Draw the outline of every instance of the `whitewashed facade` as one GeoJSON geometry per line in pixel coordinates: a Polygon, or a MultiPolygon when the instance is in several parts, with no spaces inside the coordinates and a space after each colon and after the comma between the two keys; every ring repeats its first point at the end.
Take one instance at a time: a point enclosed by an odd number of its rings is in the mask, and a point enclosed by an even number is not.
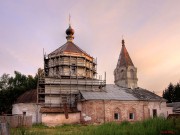
{"type": "Polygon", "coordinates": [[[13,104],[12,114],[15,115],[19,115],[32,116],[32,123],[39,123],[43,122],[41,120],[42,117],[40,111],[41,106],[40,106],[35,103],[15,103],[17,104],[13,104]]]}

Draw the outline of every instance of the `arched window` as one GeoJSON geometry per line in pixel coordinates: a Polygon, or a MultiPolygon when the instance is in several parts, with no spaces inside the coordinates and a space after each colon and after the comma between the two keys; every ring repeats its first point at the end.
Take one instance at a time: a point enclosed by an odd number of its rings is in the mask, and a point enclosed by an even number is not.
{"type": "Polygon", "coordinates": [[[119,107],[118,109],[117,107],[114,111],[114,115],[113,116],[115,121],[117,121],[121,119],[121,115],[119,107]]]}
{"type": "Polygon", "coordinates": [[[136,119],[136,112],[134,108],[131,108],[129,111],[128,118],[131,122],[132,121],[136,119]]]}
{"type": "Polygon", "coordinates": [[[120,75],[120,79],[126,78],[125,77],[125,71],[123,69],[119,72],[121,72],[120,75]]]}
{"type": "Polygon", "coordinates": [[[130,78],[134,78],[135,77],[134,72],[134,70],[132,68],[130,71],[130,78]]]}

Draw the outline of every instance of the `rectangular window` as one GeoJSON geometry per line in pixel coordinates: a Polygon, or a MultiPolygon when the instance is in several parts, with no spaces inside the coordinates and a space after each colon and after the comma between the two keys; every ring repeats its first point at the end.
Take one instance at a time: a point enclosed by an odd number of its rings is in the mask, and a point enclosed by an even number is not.
{"type": "Polygon", "coordinates": [[[134,117],[134,113],[129,113],[129,119],[132,119],[133,121],[134,117]]]}
{"type": "Polygon", "coordinates": [[[153,109],[153,118],[157,117],[157,109],[153,109]]]}
{"type": "Polygon", "coordinates": [[[114,113],[114,118],[115,120],[119,120],[119,113],[114,113]]]}

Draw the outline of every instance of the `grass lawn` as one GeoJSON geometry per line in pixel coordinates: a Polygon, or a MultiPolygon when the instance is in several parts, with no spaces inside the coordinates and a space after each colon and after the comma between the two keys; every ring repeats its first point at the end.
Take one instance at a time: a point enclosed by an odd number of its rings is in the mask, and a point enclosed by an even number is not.
{"type": "Polygon", "coordinates": [[[107,123],[100,125],[74,125],[65,125],[53,127],[48,127],[41,124],[35,125],[34,124],[32,128],[17,128],[11,129],[11,135],[161,135],[161,131],[173,131],[176,135],[180,135],[180,119],[176,119],[175,122],[172,119],[168,120],[161,118],[157,118],[155,119],[151,119],[140,122],[136,122],[132,124],[130,123],[125,121],[120,124],[112,123],[107,123]]]}

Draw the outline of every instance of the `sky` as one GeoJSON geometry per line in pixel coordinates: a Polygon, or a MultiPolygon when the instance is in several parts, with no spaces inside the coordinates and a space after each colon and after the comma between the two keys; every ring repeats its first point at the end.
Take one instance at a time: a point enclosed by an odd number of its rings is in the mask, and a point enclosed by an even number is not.
{"type": "Polygon", "coordinates": [[[98,60],[98,75],[102,75],[106,72],[107,85],[114,83],[114,77],[113,72],[116,66],[120,52],[122,36],[124,37],[126,47],[134,64],[137,68],[138,86],[155,92],[157,94],[162,95],[162,91],[167,87],[170,82],[175,84],[180,81],[180,0],[67,0],[0,0],[0,75],[7,73],[13,76],[15,70],[27,75],[35,75],[38,68],[43,68],[43,49],[48,54],[56,49],[65,43],[66,43],[66,36],[65,31],[68,27],[69,13],[71,16],[71,25],[75,31],[75,35],[74,43],[89,54],[98,60]]]}

